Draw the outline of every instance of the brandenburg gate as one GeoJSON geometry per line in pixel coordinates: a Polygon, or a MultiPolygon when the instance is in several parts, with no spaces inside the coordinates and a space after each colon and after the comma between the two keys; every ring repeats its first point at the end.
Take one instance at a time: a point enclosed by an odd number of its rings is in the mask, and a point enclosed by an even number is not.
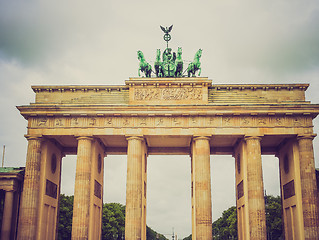
{"type": "Polygon", "coordinates": [[[28,123],[28,127],[26,137],[28,141],[25,176],[20,212],[18,239],[56,239],[61,179],[61,161],[66,154],[77,154],[72,231],[72,239],[101,239],[101,234],[104,158],[110,155],[127,155],[126,213],[125,240],[146,240],[147,161],[148,155],[189,155],[191,163],[191,185],[190,194],[192,198],[192,237],[197,240],[212,240],[212,212],[210,162],[210,155],[233,155],[235,167],[237,216],[238,220],[238,238],[248,240],[266,239],[266,224],[262,164],[261,155],[276,155],[279,159],[280,179],[285,239],[319,239],[318,193],[315,172],[313,146],[313,119],[319,114],[319,105],[305,100],[305,92],[308,88],[308,84],[228,84],[224,85],[214,84],[207,78],[202,77],[131,78],[119,86],[32,86],[35,96],[35,102],[18,108],[28,123]]]}

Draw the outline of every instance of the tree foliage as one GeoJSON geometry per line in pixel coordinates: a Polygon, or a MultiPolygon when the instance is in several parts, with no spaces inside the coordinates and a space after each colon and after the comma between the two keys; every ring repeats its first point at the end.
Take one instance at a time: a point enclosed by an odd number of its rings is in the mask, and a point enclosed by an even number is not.
{"type": "Polygon", "coordinates": [[[270,195],[265,197],[265,203],[266,217],[267,235],[267,239],[270,240],[280,239],[282,236],[282,217],[281,200],[280,196],[275,197],[270,195]]]}
{"type": "Polygon", "coordinates": [[[167,240],[167,238],[161,234],[158,233],[149,227],[147,225],[146,234],[146,239],[149,240],[167,240]]]}
{"type": "Polygon", "coordinates": [[[236,207],[233,206],[223,212],[221,217],[215,221],[212,225],[212,228],[213,238],[217,240],[232,239],[237,239],[237,214],[236,207]]]}
{"type": "Polygon", "coordinates": [[[109,240],[120,240],[124,239],[125,229],[125,206],[122,205],[118,203],[106,203],[104,204],[103,204],[102,225],[102,239],[109,240]]]}
{"type": "Polygon", "coordinates": [[[192,234],[187,237],[182,240],[192,240],[192,234]]]}
{"type": "Polygon", "coordinates": [[[67,196],[63,194],[60,195],[59,212],[59,216],[58,235],[58,239],[60,240],[71,239],[72,225],[73,207],[73,203],[74,197],[72,196],[67,196]]]}

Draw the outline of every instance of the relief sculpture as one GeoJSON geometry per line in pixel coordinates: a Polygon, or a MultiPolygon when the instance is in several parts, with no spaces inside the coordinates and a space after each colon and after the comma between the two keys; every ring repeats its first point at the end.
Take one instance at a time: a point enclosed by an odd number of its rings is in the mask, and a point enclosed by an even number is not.
{"type": "Polygon", "coordinates": [[[301,126],[302,125],[301,121],[303,120],[299,117],[294,117],[293,120],[293,125],[296,126],[301,126]]]}
{"type": "Polygon", "coordinates": [[[276,123],[276,125],[280,126],[283,125],[283,119],[280,117],[276,117],[276,121],[275,119],[276,123]]]}
{"type": "Polygon", "coordinates": [[[75,126],[79,125],[79,121],[78,118],[72,118],[71,121],[71,126],[75,126]]]}
{"type": "Polygon", "coordinates": [[[55,122],[55,126],[63,126],[63,124],[62,119],[56,119],[55,122]]]}
{"type": "MultiPolygon", "coordinates": [[[[113,117],[107,116],[99,118],[93,117],[71,117],[46,118],[44,117],[34,118],[30,125],[31,128],[67,128],[72,127],[76,128],[83,127],[89,128],[102,127],[110,128],[117,127],[175,127],[200,127],[204,128],[217,127],[238,127],[237,122],[243,127],[250,127],[254,128],[259,127],[267,128],[280,127],[310,127],[310,130],[306,129],[302,131],[312,132],[312,122],[305,119],[305,118],[297,116],[289,117],[285,122],[285,118],[276,116],[259,116],[253,119],[251,116],[242,116],[238,117],[230,116],[190,116],[184,117],[180,116],[160,116],[150,117],[140,116],[128,117],[130,116],[113,117]]],[[[166,98],[170,99],[174,97],[180,98],[184,95],[173,95],[177,92],[172,91],[167,93],[166,98]]]]}
{"type": "Polygon", "coordinates": [[[162,118],[157,118],[156,121],[156,126],[163,126],[164,124],[164,119],[162,118]]]}
{"type": "Polygon", "coordinates": [[[47,124],[48,119],[46,118],[40,118],[38,121],[38,126],[46,126],[47,124]]]}
{"type": "Polygon", "coordinates": [[[106,125],[108,126],[112,126],[113,124],[113,119],[111,117],[107,117],[109,118],[106,118],[106,125]]]}
{"type": "Polygon", "coordinates": [[[94,126],[96,125],[96,119],[95,118],[91,118],[89,122],[89,125],[94,126]]]}
{"type": "Polygon", "coordinates": [[[134,99],[139,101],[148,100],[202,100],[202,89],[200,88],[165,88],[161,89],[159,88],[155,89],[145,88],[138,88],[140,89],[135,89],[134,99]]]}

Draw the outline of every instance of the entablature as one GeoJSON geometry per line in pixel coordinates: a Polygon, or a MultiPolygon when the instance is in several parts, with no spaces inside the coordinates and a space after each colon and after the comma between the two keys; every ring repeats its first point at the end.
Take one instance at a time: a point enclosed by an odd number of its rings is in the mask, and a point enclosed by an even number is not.
{"type": "MultiPolygon", "coordinates": [[[[192,134],[191,132],[179,135],[164,135],[168,133],[158,133],[155,135],[151,133],[144,134],[141,132],[137,133],[130,132],[115,133],[111,134],[107,133],[102,134],[91,132],[89,135],[88,131],[81,133],[79,132],[75,135],[55,135],[48,132],[42,136],[42,141],[50,141],[59,147],[63,154],[77,154],[77,142],[78,136],[86,136],[99,142],[104,150],[106,155],[126,155],[128,143],[127,140],[127,136],[137,136],[145,141],[147,148],[147,154],[152,155],[188,155],[192,152],[190,150],[193,139],[198,136],[198,132],[192,134]]],[[[289,141],[298,139],[299,134],[270,134],[264,135],[256,132],[248,134],[238,133],[210,134],[213,132],[203,132],[199,134],[204,136],[209,140],[210,150],[210,154],[215,155],[234,155],[236,147],[245,139],[245,136],[256,136],[258,135],[261,140],[261,150],[263,155],[276,155],[283,145],[289,141]]]]}

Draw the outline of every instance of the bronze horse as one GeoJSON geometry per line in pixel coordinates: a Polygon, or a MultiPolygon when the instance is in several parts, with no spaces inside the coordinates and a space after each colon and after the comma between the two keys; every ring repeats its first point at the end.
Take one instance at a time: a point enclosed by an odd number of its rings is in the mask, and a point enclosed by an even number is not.
{"type": "Polygon", "coordinates": [[[138,72],[139,77],[141,71],[144,72],[146,78],[147,77],[151,77],[152,68],[150,64],[145,61],[144,55],[140,49],[137,53],[138,57],[138,59],[140,62],[138,72]]]}
{"type": "Polygon", "coordinates": [[[192,61],[188,66],[187,70],[188,76],[189,78],[192,74],[192,77],[195,77],[195,72],[199,70],[199,72],[198,76],[200,76],[201,72],[201,64],[199,60],[201,57],[202,53],[202,49],[199,49],[196,53],[194,57],[193,63],[192,61]]]}

